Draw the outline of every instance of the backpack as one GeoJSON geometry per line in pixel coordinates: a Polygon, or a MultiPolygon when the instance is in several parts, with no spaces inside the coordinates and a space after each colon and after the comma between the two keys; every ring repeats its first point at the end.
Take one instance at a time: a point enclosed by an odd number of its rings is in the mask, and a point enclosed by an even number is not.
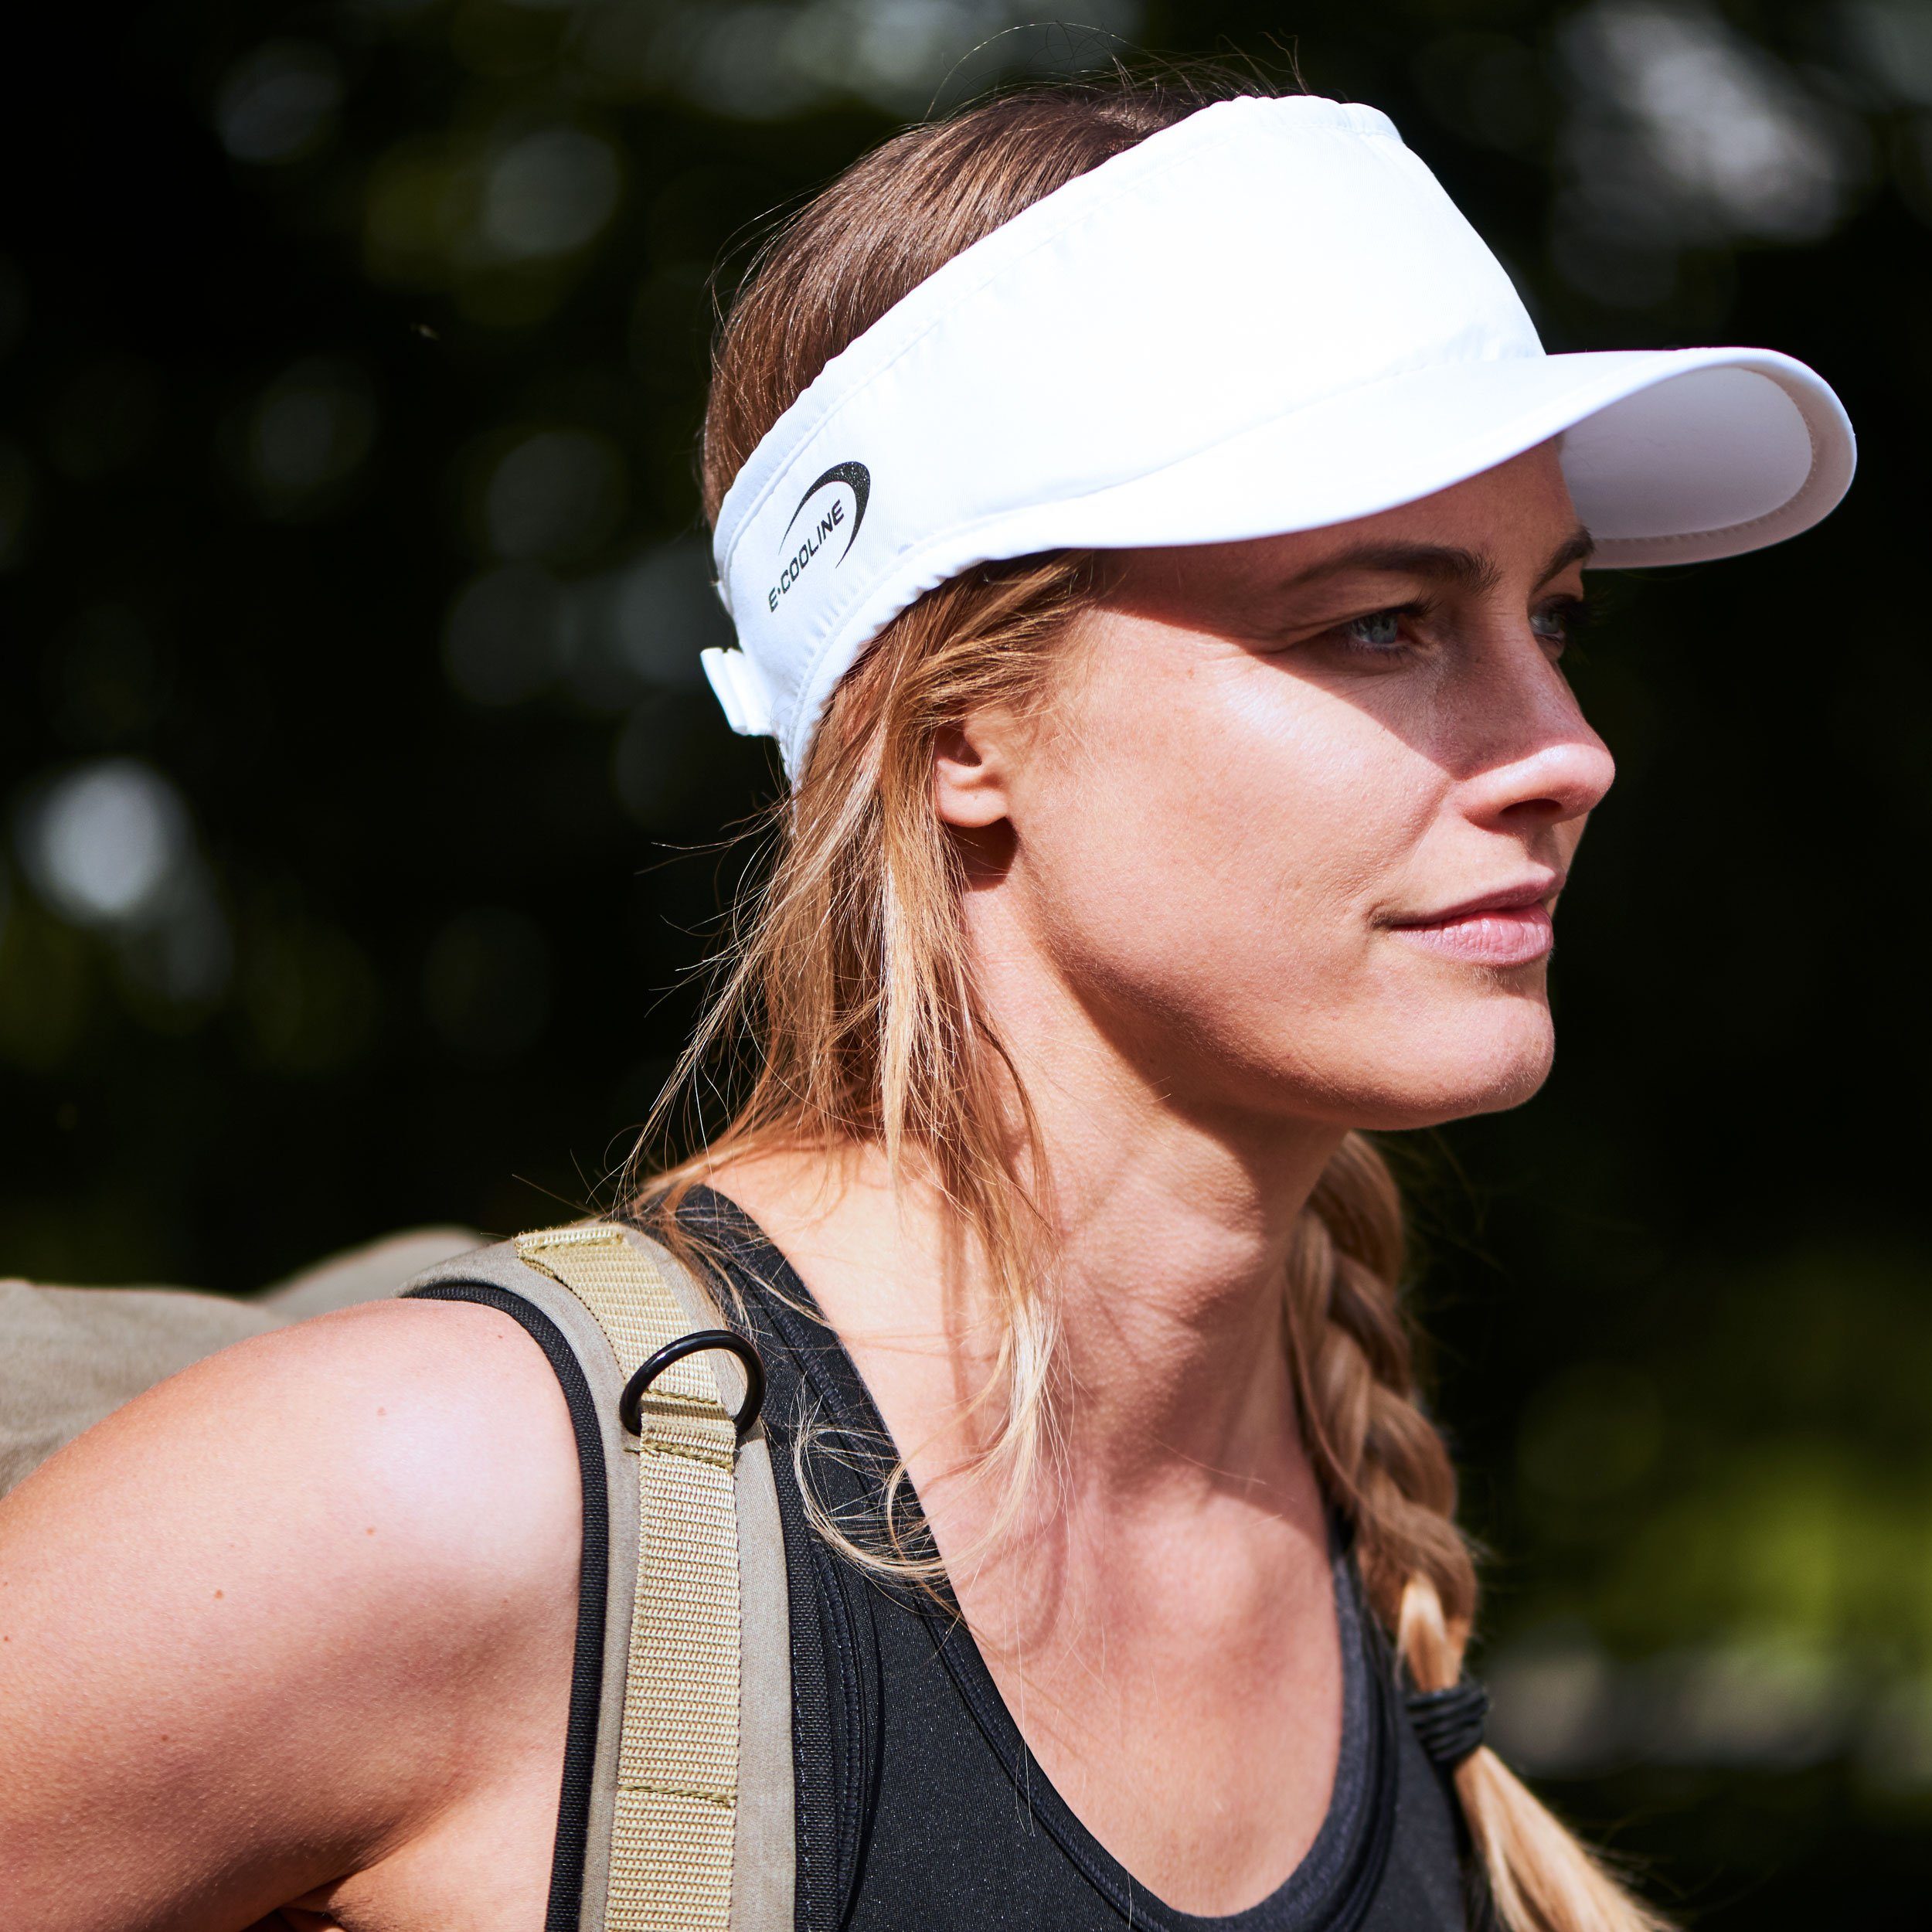
{"type": "Polygon", "coordinates": [[[512,1316],[542,1349],[558,1377],[577,1439],[583,1497],[583,1554],[564,1764],[545,1932],[790,1932],[794,1923],[794,1788],[788,1583],[776,1487],[759,1413],[764,1377],[754,1350],[724,1324],[706,1289],[659,1243],[617,1223],[592,1221],[469,1249],[460,1230],[430,1230],[375,1245],[250,1300],[165,1289],[64,1289],[0,1282],[0,1326],[9,1366],[0,1393],[0,1494],[83,1428],[147,1387],[231,1342],[331,1309],[392,1294],[478,1302],[512,1316]]]}

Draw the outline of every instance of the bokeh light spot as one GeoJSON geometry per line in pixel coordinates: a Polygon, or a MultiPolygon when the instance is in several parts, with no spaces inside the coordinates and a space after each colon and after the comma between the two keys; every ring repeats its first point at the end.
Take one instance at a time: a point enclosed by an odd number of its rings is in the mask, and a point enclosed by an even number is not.
{"type": "Polygon", "coordinates": [[[279,164],[298,160],[321,148],[331,132],[343,93],[342,71],[335,57],[327,48],[311,43],[281,40],[267,43],[238,60],[226,72],[217,90],[214,108],[215,128],[225,148],[236,159],[253,164],[279,164]]]}
{"type": "Polygon", "coordinates": [[[15,836],[22,863],[38,891],[53,908],[77,925],[102,930],[138,924],[152,917],[189,860],[192,837],[186,808],[174,785],[144,762],[117,758],[87,764],[55,781],[22,811],[15,836]]]}
{"type": "Polygon", "coordinates": [[[260,503],[273,513],[308,509],[354,474],[372,447],[379,420],[368,380],[359,368],[339,359],[318,358],[297,362],[266,387],[256,399],[247,419],[244,474],[260,503]]]}
{"type": "Polygon", "coordinates": [[[444,631],[444,662],[450,682],[463,696],[477,704],[495,706],[522,702],[550,686],[562,668],[566,651],[565,599],[553,579],[536,565],[504,566],[484,573],[464,587],[451,607],[444,631]]]}
{"type": "Polygon", "coordinates": [[[495,252],[511,260],[555,257],[573,252],[590,242],[607,226],[617,204],[622,181],[617,156],[607,142],[580,128],[557,128],[526,134],[503,151],[490,165],[483,192],[480,219],[482,237],[495,252]]]}
{"type": "MultiPolygon", "coordinates": [[[[1568,179],[1564,209],[1570,225],[1618,239],[1676,247],[1719,243],[1746,236],[1796,242],[1825,235],[1847,213],[1866,163],[1862,129],[1775,57],[1704,5],[1658,4],[1658,0],[1599,0],[1565,23],[1559,39],[1577,100],[1563,140],[1568,179]]],[[[1578,248],[1569,261],[1581,267],[1587,252],[1578,248]]]]}
{"type": "Polygon", "coordinates": [[[587,430],[559,429],[538,432],[516,443],[495,464],[485,487],[482,508],[487,541],[497,555],[511,560],[566,559],[590,554],[611,536],[624,514],[625,491],[624,457],[610,438],[587,430]]]}
{"type": "Polygon", "coordinates": [[[166,1028],[193,1019],[219,998],[227,985],[233,956],[229,929],[185,804],[175,785],[144,760],[124,757],[96,760],[31,791],[15,815],[15,843],[24,869],[42,902],[63,921],[111,941],[125,988],[143,1016],[166,1028]]]}
{"type": "Polygon", "coordinates": [[[610,611],[610,642],[614,655],[640,679],[649,685],[696,690],[705,686],[699,655],[706,648],[729,646],[733,629],[712,581],[712,563],[709,546],[700,540],[685,540],[657,546],[617,576],[610,611]]]}

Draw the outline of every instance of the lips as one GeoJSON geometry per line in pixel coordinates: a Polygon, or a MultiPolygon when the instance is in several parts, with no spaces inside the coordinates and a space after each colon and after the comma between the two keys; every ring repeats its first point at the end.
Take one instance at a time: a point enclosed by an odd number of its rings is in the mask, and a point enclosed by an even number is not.
{"type": "Polygon", "coordinates": [[[1392,921],[1390,929],[1406,940],[1445,958],[1492,968],[1522,967],[1546,959],[1554,947],[1553,927],[1550,906],[1563,882],[1558,875],[1549,876],[1494,892],[1419,918],[1392,921]]]}

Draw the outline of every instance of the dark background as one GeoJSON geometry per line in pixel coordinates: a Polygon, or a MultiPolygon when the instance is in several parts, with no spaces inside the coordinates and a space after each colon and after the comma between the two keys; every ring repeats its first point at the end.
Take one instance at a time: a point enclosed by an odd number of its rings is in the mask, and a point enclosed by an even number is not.
{"type": "MultiPolygon", "coordinates": [[[[692,476],[715,269],[742,260],[744,232],[904,120],[1015,74],[1104,58],[1106,32],[1022,30],[1027,0],[834,0],[753,6],[636,0],[347,0],[342,4],[19,9],[4,63],[0,240],[0,1269],[66,1281],[173,1280],[239,1290],[393,1226],[449,1218],[504,1232],[573,1211],[621,1157],[677,1046],[732,859],[719,842],[774,787],[766,748],[730,737],[696,679],[696,649],[716,634],[692,476]]],[[[1083,0],[1084,19],[1162,54],[1244,53],[1277,77],[1386,107],[1505,257],[1554,349],[1743,341],[1794,352],[1838,384],[1865,437],[1854,494],[1821,531],[1746,560],[1600,580],[1605,610],[1577,682],[1622,767],[1565,906],[1560,1069],[1533,1106],[1416,1149],[1424,1308],[1491,1576],[1488,1668],[1511,1754],[1699,1926],[1923,1925],[1932,1876],[1932,1270],[1917,1199],[1925,1059],[1921,861],[1932,821],[1919,481],[1932,365],[1932,7],[1896,0],[1825,6],[1238,4],[1083,0]]],[[[1427,301],[1389,261],[1387,300],[1427,301]]]]}

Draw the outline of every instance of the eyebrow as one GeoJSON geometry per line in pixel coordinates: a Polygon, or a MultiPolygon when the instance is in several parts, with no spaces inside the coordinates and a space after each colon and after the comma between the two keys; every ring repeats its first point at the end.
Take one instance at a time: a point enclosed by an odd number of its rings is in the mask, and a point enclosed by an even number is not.
{"type": "MultiPolygon", "coordinates": [[[[1479,592],[1495,588],[1499,573],[1493,560],[1460,546],[1408,543],[1360,546],[1325,559],[1290,579],[1283,589],[1293,591],[1352,572],[1420,577],[1479,592]]],[[[1594,542],[1588,531],[1580,525],[1553,553],[1537,581],[1544,583],[1573,565],[1587,563],[1595,551],[1594,542]]]]}

